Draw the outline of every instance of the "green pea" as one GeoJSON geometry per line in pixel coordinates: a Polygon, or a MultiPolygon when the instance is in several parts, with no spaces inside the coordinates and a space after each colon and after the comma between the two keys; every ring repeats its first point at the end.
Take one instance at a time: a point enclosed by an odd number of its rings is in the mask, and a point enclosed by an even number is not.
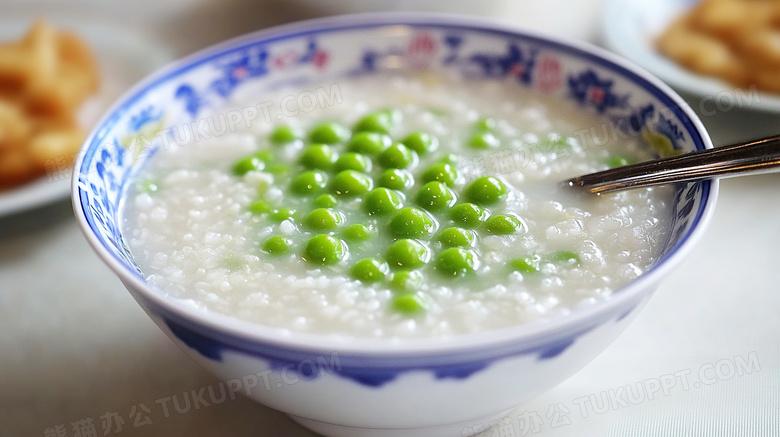
{"type": "Polygon", "coordinates": [[[266,166],[265,170],[266,172],[274,174],[284,174],[289,172],[289,167],[283,164],[279,163],[270,163],[266,166]]]}
{"type": "Polygon", "coordinates": [[[269,138],[272,144],[279,145],[290,143],[303,138],[305,134],[302,129],[286,125],[277,127],[271,134],[269,138]]]}
{"type": "Polygon", "coordinates": [[[407,147],[413,150],[421,156],[434,151],[438,148],[439,144],[438,138],[425,132],[413,132],[406,136],[401,142],[403,144],[407,147]]]}
{"type": "Polygon", "coordinates": [[[414,185],[414,178],[408,170],[392,168],[394,169],[387,169],[381,173],[378,179],[378,184],[379,186],[401,191],[410,188],[414,185]]]}
{"type": "Polygon", "coordinates": [[[304,219],[304,224],[311,229],[321,231],[327,231],[335,229],[345,223],[345,218],[342,213],[329,208],[317,208],[308,213],[304,219]]]}
{"type": "Polygon", "coordinates": [[[468,143],[469,147],[477,149],[491,149],[499,147],[500,142],[496,135],[489,131],[484,131],[475,133],[471,136],[468,143]]]}
{"type": "Polygon", "coordinates": [[[568,148],[572,146],[569,142],[569,138],[556,133],[550,133],[546,138],[547,146],[548,150],[555,151],[559,150],[558,147],[563,147],[568,148]]]}
{"type": "Polygon", "coordinates": [[[478,131],[494,131],[497,127],[497,122],[494,118],[485,117],[487,118],[482,118],[478,120],[474,123],[474,129],[478,131]]]}
{"type": "Polygon", "coordinates": [[[272,208],[269,202],[262,200],[257,200],[252,203],[248,206],[248,210],[253,214],[258,215],[271,212],[272,208]]]}
{"type": "Polygon", "coordinates": [[[436,231],[438,224],[433,216],[424,210],[412,207],[407,207],[396,212],[393,216],[388,225],[390,231],[393,236],[401,238],[407,237],[416,238],[428,238],[436,231]]]}
{"type": "Polygon", "coordinates": [[[298,161],[307,168],[316,169],[329,170],[336,161],[337,155],[330,146],[322,144],[315,144],[306,148],[301,154],[298,161]]]}
{"type": "Polygon", "coordinates": [[[459,176],[456,168],[452,165],[444,163],[436,163],[427,168],[422,174],[421,178],[423,182],[439,181],[444,183],[450,187],[454,187],[459,176]]]}
{"type": "Polygon", "coordinates": [[[327,174],[326,174],[320,170],[309,170],[301,173],[292,180],[290,184],[290,190],[296,194],[303,195],[315,193],[323,190],[327,184],[327,174]]]}
{"type": "Polygon", "coordinates": [[[418,158],[416,152],[399,143],[395,143],[380,154],[378,158],[381,165],[387,168],[405,169],[414,165],[418,162],[418,158]]]}
{"type": "Polygon", "coordinates": [[[280,255],[284,254],[289,253],[292,247],[293,243],[291,239],[281,236],[272,236],[265,241],[262,247],[263,250],[268,253],[274,255],[280,255]]]}
{"type": "Polygon", "coordinates": [[[238,176],[242,176],[251,171],[262,171],[265,166],[265,162],[256,155],[251,155],[240,159],[233,165],[232,170],[233,173],[238,176]]]}
{"type": "Polygon", "coordinates": [[[374,236],[374,232],[370,226],[362,224],[353,224],[344,229],[342,236],[349,241],[359,242],[366,241],[370,239],[374,236]]]}
{"type": "Polygon", "coordinates": [[[375,132],[358,132],[353,135],[347,146],[347,150],[351,152],[359,153],[370,156],[375,156],[379,154],[389,147],[392,143],[392,139],[387,135],[382,134],[375,132]]]}
{"type": "Polygon", "coordinates": [[[541,269],[540,264],[542,258],[538,255],[532,255],[534,256],[523,257],[510,260],[508,264],[512,270],[519,272],[523,274],[532,274],[539,273],[541,269]]]}
{"type": "Polygon", "coordinates": [[[387,188],[380,187],[373,190],[366,195],[363,201],[365,209],[369,215],[380,215],[387,214],[402,208],[403,204],[403,197],[397,192],[387,188]]]}
{"type": "Polygon", "coordinates": [[[393,297],[392,308],[396,311],[405,315],[416,315],[425,312],[427,308],[427,304],[424,297],[417,293],[409,293],[393,297]]]}
{"type": "Polygon", "coordinates": [[[155,193],[159,191],[159,185],[152,181],[146,180],[139,183],[140,190],[141,190],[149,194],[151,194],[155,193]]]}
{"type": "Polygon", "coordinates": [[[439,211],[453,206],[456,202],[456,195],[446,184],[437,181],[433,181],[425,184],[418,192],[415,199],[417,204],[430,211],[439,211]]]}
{"type": "Polygon", "coordinates": [[[272,162],[276,159],[275,154],[273,151],[269,150],[261,150],[251,155],[267,163],[272,162]]]}
{"type": "Polygon", "coordinates": [[[508,191],[506,186],[499,180],[490,176],[484,176],[476,179],[465,189],[466,198],[472,202],[481,205],[489,205],[494,204],[505,198],[508,191]]]}
{"type": "Polygon", "coordinates": [[[355,125],[353,129],[356,132],[364,132],[362,131],[376,132],[384,134],[389,134],[393,127],[400,122],[401,117],[401,113],[398,111],[390,109],[385,109],[368,114],[361,118],[355,125]]]}
{"type": "Polygon", "coordinates": [[[473,203],[461,203],[454,206],[450,211],[449,217],[457,224],[470,228],[476,228],[482,225],[486,221],[489,216],[489,212],[483,208],[473,203]]]}
{"type": "Polygon", "coordinates": [[[615,168],[625,166],[633,163],[634,161],[633,159],[621,156],[613,156],[605,160],[605,164],[610,168],[615,168]]]}
{"type": "Polygon", "coordinates": [[[366,173],[370,171],[372,167],[372,163],[369,157],[362,154],[352,152],[348,152],[340,156],[335,163],[334,168],[336,172],[347,170],[353,170],[366,173]]]}
{"type": "Polygon", "coordinates": [[[296,211],[292,209],[286,208],[279,208],[271,211],[270,213],[270,217],[275,220],[280,222],[294,217],[296,211]]]}
{"type": "Polygon", "coordinates": [[[352,170],[345,170],[338,173],[332,180],[331,189],[336,195],[345,196],[355,196],[364,194],[371,190],[373,186],[373,182],[372,179],[363,173],[352,170]]]}
{"type": "Polygon", "coordinates": [[[304,249],[303,258],[305,261],[317,264],[329,265],[337,263],[346,257],[347,253],[347,246],[340,240],[325,234],[319,234],[312,237],[307,243],[304,249]]]}
{"type": "Polygon", "coordinates": [[[315,198],[313,202],[315,206],[322,208],[331,208],[335,207],[338,203],[337,199],[333,195],[329,194],[321,194],[315,198]]]}
{"type": "Polygon", "coordinates": [[[554,263],[570,265],[577,265],[580,263],[580,259],[579,255],[575,252],[567,250],[559,250],[549,255],[549,259],[554,263]]]}
{"type": "Polygon", "coordinates": [[[424,109],[425,112],[439,118],[443,117],[449,114],[447,110],[440,108],[433,107],[429,107],[424,109]]]}
{"type": "Polygon", "coordinates": [[[479,260],[473,251],[468,250],[456,247],[445,249],[445,250],[438,254],[435,265],[436,270],[445,276],[452,277],[463,277],[474,273],[479,265],[479,260]]]}
{"type": "Polygon", "coordinates": [[[421,267],[431,260],[431,252],[427,245],[416,240],[412,239],[401,239],[389,246],[385,253],[385,257],[391,268],[406,269],[415,269],[421,267]]]}
{"type": "Polygon", "coordinates": [[[338,123],[332,122],[326,122],[315,125],[309,133],[309,139],[311,143],[332,144],[336,144],[341,143],[349,139],[351,132],[349,129],[338,123]]]}
{"type": "Polygon", "coordinates": [[[423,276],[418,270],[402,270],[394,273],[390,281],[390,286],[395,292],[404,293],[413,292],[419,290],[423,282],[423,276]]]}
{"type": "Polygon", "coordinates": [[[447,164],[451,165],[452,166],[456,166],[462,159],[459,155],[451,153],[440,156],[437,160],[438,163],[447,164]]]}
{"type": "Polygon", "coordinates": [[[522,221],[517,217],[510,215],[495,215],[487,220],[485,226],[486,231],[491,234],[503,235],[504,234],[512,234],[523,230],[524,226],[522,221]]]}
{"type": "Polygon", "coordinates": [[[476,238],[474,231],[456,227],[449,227],[440,232],[438,239],[444,246],[451,247],[465,247],[472,246],[476,238]]]}
{"type": "Polygon", "coordinates": [[[377,282],[385,278],[389,271],[388,265],[380,260],[373,258],[367,258],[361,260],[354,264],[350,271],[352,277],[364,283],[370,283],[377,282]]]}

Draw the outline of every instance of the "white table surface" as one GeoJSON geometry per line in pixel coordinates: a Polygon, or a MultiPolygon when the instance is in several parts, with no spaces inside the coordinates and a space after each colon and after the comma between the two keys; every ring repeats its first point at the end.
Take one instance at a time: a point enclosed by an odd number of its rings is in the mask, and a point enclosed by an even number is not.
{"type": "MultiPolygon", "coordinates": [[[[508,437],[521,436],[780,436],[780,231],[780,174],[723,180],[715,216],[707,233],[682,264],[666,278],[651,301],[625,333],[591,364],[550,392],[519,407],[484,436],[508,437]]],[[[183,354],[150,320],[88,246],[74,220],[69,202],[64,200],[36,210],[0,219],[0,436],[94,435],[149,436],[314,436],[289,420],[285,415],[242,398],[166,416],[160,405],[167,397],[183,397],[218,381],[183,354]]],[[[166,42],[177,55],[231,36],[276,23],[328,13],[381,8],[378,2],[367,2],[360,9],[346,0],[325,4],[310,1],[268,2],[175,0],[154,16],[116,1],[90,8],[94,16],[118,19],[166,42]]],[[[445,5],[432,1],[395,3],[397,10],[416,3],[420,9],[456,9],[495,17],[568,37],[598,42],[600,0],[544,2],[490,2],[480,9],[465,1],[445,5]]],[[[702,117],[717,145],[777,131],[778,117],[751,113],[748,107],[702,117]]],[[[41,9],[44,14],[74,6],[55,1],[55,9],[41,9]]],[[[0,2],[0,9],[18,5],[0,2]]]]}

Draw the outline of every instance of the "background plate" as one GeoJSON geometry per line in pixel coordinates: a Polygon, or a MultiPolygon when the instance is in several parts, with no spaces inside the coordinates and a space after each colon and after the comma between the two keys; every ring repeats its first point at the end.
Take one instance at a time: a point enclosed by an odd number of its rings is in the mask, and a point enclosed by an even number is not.
{"type": "MultiPolygon", "coordinates": [[[[659,77],[680,92],[687,93],[699,98],[709,96],[715,98],[721,93],[735,93],[735,87],[729,83],[707,76],[696,74],[680,66],[671,60],[663,56],[655,50],[653,41],[675,17],[693,5],[695,0],[606,0],[603,19],[603,45],[639,65],[659,77]]],[[[769,112],[780,112],[780,95],[745,90],[740,92],[751,95],[751,109],[769,112]]]]}
{"type": "MultiPolygon", "coordinates": [[[[82,16],[60,14],[47,16],[47,20],[59,28],[67,29],[76,33],[90,45],[99,63],[101,84],[98,93],[86,102],[79,113],[79,120],[85,130],[89,131],[103,113],[119,95],[146,75],[174,58],[165,45],[134,30],[127,29],[110,22],[82,16]]],[[[44,176],[19,187],[0,192],[0,217],[33,208],[47,203],[66,198],[70,192],[70,173],[66,175],[44,176]]],[[[20,11],[8,13],[4,12],[0,20],[0,41],[16,40],[22,37],[37,17],[33,11],[20,11]]]]}

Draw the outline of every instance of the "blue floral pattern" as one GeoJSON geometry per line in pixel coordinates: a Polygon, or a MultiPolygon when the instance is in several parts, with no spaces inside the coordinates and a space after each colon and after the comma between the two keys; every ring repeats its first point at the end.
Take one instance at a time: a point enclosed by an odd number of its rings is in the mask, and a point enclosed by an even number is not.
{"type": "MultiPolygon", "coordinates": [[[[628,136],[641,136],[648,132],[652,132],[657,135],[662,135],[669,143],[673,151],[682,151],[685,147],[685,135],[678,125],[662,112],[656,110],[656,105],[651,103],[642,105],[637,108],[628,108],[628,112],[619,116],[612,116],[612,121],[622,132],[628,136]]],[[[667,155],[671,151],[666,151],[667,155]]]]}
{"type": "Polygon", "coordinates": [[[702,201],[708,191],[708,182],[697,182],[679,186],[676,190],[672,206],[672,218],[671,229],[668,240],[662,249],[662,253],[668,254],[672,252],[674,248],[678,246],[690,228],[692,222],[702,206],[702,201]]]}
{"type": "Polygon", "coordinates": [[[568,81],[569,90],[573,99],[582,105],[591,106],[602,114],[610,110],[626,108],[628,105],[629,94],[622,95],[618,94],[613,91],[614,82],[613,79],[602,78],[593,70],[589,68],[581,72],[569,76],[568,81]]]}
{"type": "Polygon", "coordinates": [[[81,198],[85,210],[85,214],[93,229],[112,250],[115,255],[137,271],[136,267],[125,246],[119,221],[119,212],[121,197],[128,173],[121,171],[127,168],[128,162],[125,149],[119,144],[118,140],[115,138],[96,151],[97,158],[94,162],[94,172],[79,175],[79,187],[82,194],[81,198]]]}
{"type": "MultiPolygon", "coordinates": [[[[344,356],[336,375],[373,388],[379,388],[408,372],[424,370],[432,372],[435,379],[465,379],[486,368],[500,357],[484,357],[463,362],[455,362],[443,365],[420,364],[412,357],[389,366],[376,366],[368,360],[355,357],[351,358],[344,356]]],[[[249,354],[267,361],[271,370],[285,369],[291,372],[305,370],[316,372],[298,376],[311,379],[317,376],[318,369],[304,368],[294,365],[299,361],[316,359],[316,353],[305,353],[292,356],[272,346],[260,347],[244,340],[236,338],[223,338],[217,340],[201,334],[171,319],[167,319],[163,322],[175,337],[202,355],[214,361],[223,361],[226,352],[249,354]]],[[[589,332],[592,327],[583,327],[579,332],[550,341],[540,346],[517,350],[503,354],[500,358],[506,358],[527,355],[535,355],[537,360],[547,360],[554,359],[575,343],[577,338],[589,332]]],[[[621,314],[616,320],[618,321],[626,316],[621,314]]]]}
{"type": "Polygon", "coordinates": [[[219,74],[204,89],[200,90],[194,85],[190,83],[183,83],[175,90],[174,97],[182,102],[188,114],[192,117],[197,117],[202,108],[218,103],[231,96],[240,84],[263,78],[273,71],[288,70],[310,64],[322,69],[328,61],[328,51],[321,49],[315,38],[309,38],[305,44],[305,48],[301,50],[291,50],[275,52],[265,43],[256,44],[243,48],[235,53],[218,58],[213,64],[219,74]]]}
{"type": "Polygon", "coordinates": [[[132,116],[128,127],[131,132],[139,132],[147,125],[161,120],[163,116],[163,110],[160,108],[151,105],[141,110],[137,115],[132,116]]]}

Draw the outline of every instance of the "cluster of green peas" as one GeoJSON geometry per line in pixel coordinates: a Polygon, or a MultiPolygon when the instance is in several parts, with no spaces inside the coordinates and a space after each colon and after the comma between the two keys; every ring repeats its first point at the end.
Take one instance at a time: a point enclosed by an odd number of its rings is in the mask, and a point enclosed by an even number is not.
{"type": "MultiPolygon", "coordinates": [[[[513,234],[525,231],[525,223],[513,214],[495,214],[487,208],[503,203],[509,190],[499,179],[489,176],[478,177],[467,184],[455,165],[459,157],[448,154],[435,159],[426,168],[419,168],[420,157],[431,157],[439,145],[439,139],[426,132],[411,132],[398,142],[389,135],[399,121],[400,113],[394,110],[380,110],[364,116],[350,129],[339,123],[325,122],[316,125],[308,131],[289,126],[278,126],[269,136],[270,143],[279,147],[303,141],[304,147],[297,157],[296,174],[284,178],[287,190],[284,195],[304,200],[309,206],[305,215],[293,208],[275,207],[262,198],[248,206],[251,212],[279,222],[289,220],[313,234],[297,250],[303,260],[318,265],[340,265],[347,258],[351,247],[383,235],[389,243],[380,254],[356,260],[349,268],[348,275],[364,283],[386,282],[394,292],[392,307],[401,313],[412,314],[424,311],[427,301],[419,291],[424,279],[421,269],[430,263],[440,276],[452,278],[466,277],[475,273],[480,265],[478,243],[480,234],[513,234]],[[361,203],[364,223],[350,223],[338,204],[357,200],[361,203]],[[375,229],[368,221],[379,224],[375,229]]],[[[234,174],[241,176],[251,171],[262,171],[280,174],[290,172],[290,168],[278,161],[272,148],[239,159],[232,167],[234,174]]],[[[487,119],[476,123],[468,145],[474,148],[491,147],[497,140],[493,132],[494,124],[487,119]]],[[[262,250],[273,257],[296,251],[294,240],[284,235],[273,235],[263,242],[262,250]]]]}

